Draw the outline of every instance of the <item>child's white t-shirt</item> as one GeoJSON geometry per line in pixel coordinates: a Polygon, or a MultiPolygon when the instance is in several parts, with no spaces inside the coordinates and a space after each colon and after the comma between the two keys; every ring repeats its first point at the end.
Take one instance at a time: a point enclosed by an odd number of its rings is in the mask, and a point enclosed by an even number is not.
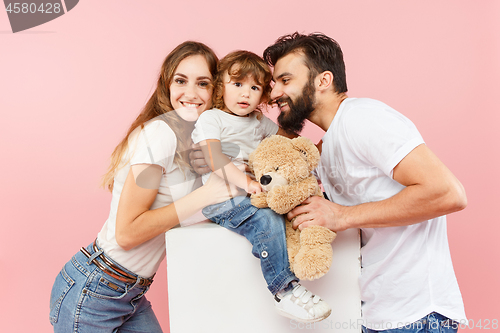
{"type": "MultiPolygon", "coordinates": [[[[360,281],[362,301],[362,312],[365,326],[372,329],[381,330],[403,326],[416,321],[434,311],[455,320],[466,319],[461,295],[453,268],[448,244],[445,215],[437,218],[408,226],[381,228],[362,228],[362,271],[360,281]]],[[[329,128],[323,138],[321,161],[315,172],[319,177],[330,200],[338,204],[349,206],[383,200],[393,196],[402,190],[404,186],[393,180],[393,169],[401,160],[415,148],[425,142],[412,122],[400,113],[379,101],[362,98],[347,98],[341,104],[329,128]]]]}
{"type": "MultiPolygon", "coordinates": [[[[196,123],[192,136],[193,143],[198,143],[205,140],[214,139],[221,141],[222,152],[231,159],[235,166],[244,163],[248,163],[249,154],[254,151],[263,139],[272,135],[276,134],[280,127],[268,118],[262,115],[261,119],[257,119],[257,113],[253,112],[247,117],[236,116],[217,109],[211,109],[202,113],[196,123]]],[[[211,173],[206,173],[202,178],[204,184],[211,173]]]]}
{"type": "Polygon", "coordinates": [[[165,256],[165,235],[161,234],[127,251],[123,250],[117,243],[115,237],[116,217],[120,196],[131,165],[142,164],[153,164],[161,166],[163,174],[157,196],[150,208],[151,210],[166,206],[188,194],[202,184],[190,170],[182,169],[174,162],[174,158],[177,144],[176,136],[168,124],[161,120],[154,120],[145,124],[143,129],[138,128],[129,136],[128,149],[122,160],[129,162],[118,171],[115,177],[110,212],[109,216],[98,236],[98,245],[103,249],[105,253],[122,266],[143,277],[150,277],[155,274],[161,262],[165,256]]]}

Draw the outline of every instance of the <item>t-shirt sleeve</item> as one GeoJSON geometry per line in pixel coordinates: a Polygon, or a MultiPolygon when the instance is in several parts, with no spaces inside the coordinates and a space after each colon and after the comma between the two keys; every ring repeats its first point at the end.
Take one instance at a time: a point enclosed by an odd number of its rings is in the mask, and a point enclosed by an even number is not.
{"type": "Polygon", "coordinates": [[[359,158],[368,164],[378,167],[381,170],[388,176],[392,178],[392,172],[395,166],[408,154],[415,148],[425,142],[413,123],[403,115],[388,106],[378,106],[376,107],[358,107],[348,110],[344,130],[353,151],[359,158]]]}
{"type": "Polygon", "coordinates": [[[134,135],[132,140],[129,143],[129,149],[133,149],[133,153],[130,159],[130,165],[143,164],[155,164],[160,166],[165,170],[171,170],[175,154],[177,143],[177,139],[175,134],[169,126],[163,120],[157,120],[145,124],[144,128],[134,135]]]}
{"type": "Polygon", "coordinates": [[[264,115],[263,116],[260,120],[262,133],[264,134],[264,137],[268,137],[277,133],[279,128],[277,124],[264,115]]]}
{"type": "Polygon", "coordinates": [[[209,110],[202,113],[196,122],[195,127],[192,133],[192,139],[195,144],[205,140],[212,139],[221,140],[221,122],[220,118],[216,113],[220,111],[213,110],[209,110]]]}

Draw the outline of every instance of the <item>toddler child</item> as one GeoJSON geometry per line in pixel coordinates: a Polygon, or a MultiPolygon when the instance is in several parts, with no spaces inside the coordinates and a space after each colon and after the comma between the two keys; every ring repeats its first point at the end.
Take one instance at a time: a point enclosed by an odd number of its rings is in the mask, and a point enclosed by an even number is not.
{"type": "MultiPolygon", "coordinates": [[[[229,54],[220,61],[214,89],[214,109],[203,112],[197,121],[192,135],[193,143],[199,143],[208,166],[220,177],[250,193],[258,193],[262,191],[260,184],[237,167],[248,162],[248,156],[264,138],[278,133],[279,127],[259,111],[259,105],[269,101],[271,88],[270,83],[272,76],[269,68],[262,58],[248,51],[236,51],[229,54]]],[[[222,203],[205,207],[202,212],[208,218],[214,222],[245,237],[251,242],[253,255],[261,260],[261,268],[269,290],[274,295],[276,307],[279,313],[289,318],[303,322],[314,322],[322,320],[329,316],[331,310],[327,303],[298,284],[298,278],[290,271],[286,244],[285,223],[284,217],[267,208],[259,209],[251,205],[249,196],[239,196],[222,203]]],[[[208,178],[209,173],[203,176],[204,183],[208,178]]]]}

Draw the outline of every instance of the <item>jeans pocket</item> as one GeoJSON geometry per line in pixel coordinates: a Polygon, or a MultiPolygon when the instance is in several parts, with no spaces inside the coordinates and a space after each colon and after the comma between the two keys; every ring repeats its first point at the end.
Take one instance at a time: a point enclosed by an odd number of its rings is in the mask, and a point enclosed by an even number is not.
{"type": "Polygon", "coordinates": [[[102,299],[120,299],[127,295],[128,291],[122,284],[115,283],[104,277],[104,272],[103,275],[90,285],[88,289],[84,289],[84,292],[89,296],[93,298],[102,299]]]}
{"type": "Polygon", "coordinates": [[[61,271],[56,278],[51,292],[50,301],[50,320],[51,324],[55,324],[57,322],[61,305],[65,297],[71,288],[75,283],[70,277],[67,273],[64,266],[61,271]]]}

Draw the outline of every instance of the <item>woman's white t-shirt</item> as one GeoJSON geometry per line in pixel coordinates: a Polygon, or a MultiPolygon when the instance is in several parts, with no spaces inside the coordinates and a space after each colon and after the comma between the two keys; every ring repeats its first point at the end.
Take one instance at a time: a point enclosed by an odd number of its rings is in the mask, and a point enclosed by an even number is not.
{"type": "Polygon", "coordinates": [[[174,161],[177,143],[176,135],[168,125],[163,120],[152,120],[144,125],[143,129],[138,128],[129,136],[128,149],[124,156],[122,161],[128,161],[125,166],[118,171],[114,179],[114,186],[112,196],[111,207],[109,216],[98,236],[97,242],[107,255],[124,267],[142,277],[150,277],[154,275],[165,255],[165,235],[161,234],[127,251],[123,249],[117,244],[115,236],[116,217],[120,196],[131,165],[142,164],[153,164],[161,166],[163,174],[157,196],[150,208],[152,210],[166,206],[188,194],[201,185],[201,181],[189,170],[181,169],[174,161]]]}

